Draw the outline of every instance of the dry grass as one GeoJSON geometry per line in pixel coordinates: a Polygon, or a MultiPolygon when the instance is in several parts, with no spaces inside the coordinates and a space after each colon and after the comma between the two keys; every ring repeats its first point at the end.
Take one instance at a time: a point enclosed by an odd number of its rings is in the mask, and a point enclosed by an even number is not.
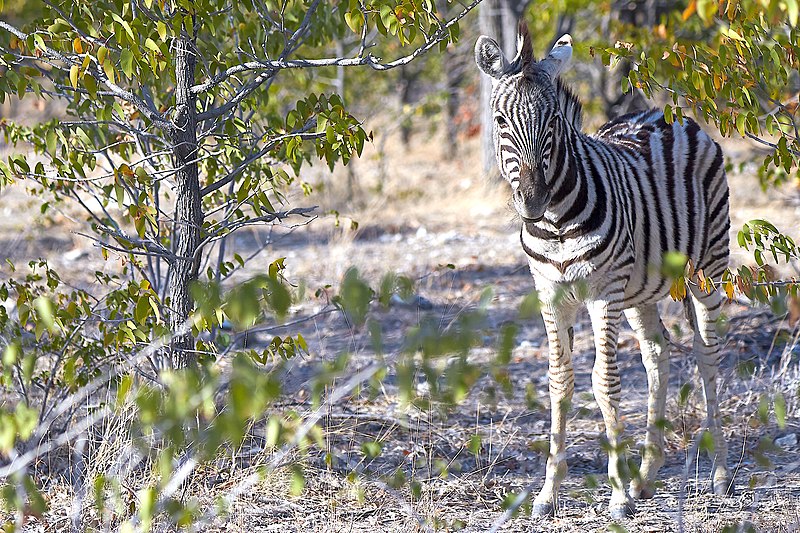
{"type": "MultiPolygon", "coordinates": [[[[295,532],[457,530],[486,531],[502,516],[504,499],[530,486],[537,490],[543,477],[545,459],[539,450],[548,430],[545,343],[539,319],[522,324],[510,369],[515,393],[503,397],[489,375],[480,379],[471,397],[451,411],[403,408],[391,374],[375,398],[358,391],[331,407],[321,421],[326,447],[292,457],[304,469],[306,484],[301,494],[293,495],[290,469],[265,470],[275,451],[264,446],[264,426],[256,423],[239,450],[221,450],[217,460],[199,465],[180,490],[184,501],[194,501],[206,521],[199,531],[295,532]],[[210,511],[253,473],[260,480],[233,501],[223,514],[210,511]],[[361,451],[361,442],[379,439],[384,453],[369,461],[361,451]],[[470,452],[468,442],[477,433],[483,441],[478,453],[470,452]],[[389,486],[398,471],[415,484],[389,486]]],[[[390,269],[418,277],[418,292],[434,305],[428,312],[401,306],[373,310],[382,327],[387,352],[399,351],[408,329],[429,318],[444,326],[461,314],[474,309],[485,287],[492,287],[483,344],[470,353],[471,363],[491,362],[500,324],[515,318],[518,304],[532,287],[502,184],[488,183],[480,174],[476,139],[466,139],[453,160],[444,159],[439,138],[418,134],[408,149],[389,138],[382,156],[370,147],[353,168],[358,181],[347,186],[347,171],[339,170],[331,176],[318,169],[303,177],[316,185],[319,195],[297,203],[321,203],[323,212],[338,209],[340,224],[330,214],[308,227],[292,231],[276,228],[272,243],[242,276],[252,273],[276,257],[286,256],[291,279],[304,279],[311,289],[337,283],[348,266],[356,266],[372,281],[390,269]]],[[[630,531],[719,531],[724,525],[748,523],[762,531],[792,531],[800,528],[800,468],[797,445],[765,451],[772,468],[757,462],[759,441],[800,433],[798,397],[800,378],[797,328],[765,311],[732,304],[726,311],[729,317],[722,397],[738,496],[720,499],[707,494],[709,466],[706,457],[688,457],[702,425],[702,399],[694,393],[685,406],[677,402],[677,388],[696,379],[685,332],[676,331],[668,416],[676,429],[668,435],[667,464],[662,472],[663,486],[653,500],[640,503],[638,515],[622,524],[630,531]],[[787,427],[759,420],[758,401],[780,391],[787,397],[787,427]],[[695,464],[683,479],[686,462],[695,464]]],[[[118,412],[74,447],[42,458],[39,465],[51,512],[28,522],[29,531],[65,531],[74,523],[87,530],[113,528],[129,515],[139,488],[156,479],[150,457],[126,438],[135,410],[118,412]],[[100,474],[121,480],[117,492],[107,493],[113,511],[100,516],[92,504],[91,484],[100,474]]],[[[604,481],[605,459],[598,442],[603,424],[590,392],[591,339],[585,314],[576,326],[576,395],[568,433],[570,474],[563,486],[561,507],[555,519],[535,520],[521,513],[503,526],[502,531],[604,531],[610,524],[606,511],[609,492],[604,481]]],[[[43,221],[18,186],[0,196],[0,251],[17,262],[40,255],[50,256],[65,280],[86,284],[86,271],[117,268],[113,260],[104,264],[88,243],[68,233],[80,223],[69,210],[43,221]],[[63,253],[75,249],[77,260],[63,253]]],[[[355,329],[338,313],[313,318],[325,299],[311,299],[294,309],[292,320],[310,318],[296,327],[311,343],[311,355],[294,365],[286,376],[283,401],[274,411],[311,412],[309,380],[318,364],[346,351],[353,353],[351,371],[365,366],[375,358],[366,331],[355,329]]],[[[789,187],[763,194],[750,173],[731,173],[733,230],[750,218],[765,216],[787,231],[800,227],[796,189],[789,187]]],[[[644,434],[645,379],[631,331],[624,330],[619,341],[624,380],[624,420],[634,453],[644,434]]],[[[231,243],[230,253],[251,250],[266,233],[252,231],[231,243]]],[[[726,149],[738,159],[748,155],[744,144],[726,142],[726,149]]],[[[665,305],[668,325],[681,324],[677,307],[665,305]]],[[[248,338],[255,345],[269,340],[269,331],[248,338]]],[[[736,252],[734,261],[746,261],[748,255],[736,252]]]]}

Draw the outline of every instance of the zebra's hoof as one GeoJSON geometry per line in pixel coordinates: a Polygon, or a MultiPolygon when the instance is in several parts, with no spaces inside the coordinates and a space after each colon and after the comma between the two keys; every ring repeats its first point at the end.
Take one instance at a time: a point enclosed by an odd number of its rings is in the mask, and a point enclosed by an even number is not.
{"type": "Polygon", "coordinates": [[[617,520],[622,520],[631,517],[635,512],[635,505],[632,501],[628,501],[622,504],[614,504],[610,505],[609,510],[610,515],[612,519],[617,520]]]}
{"type": "Polygon", "coordinates": [[[554,507],[552,503],[540,503],[534,502],[532,506],[532,516],[541,518],[550,517],[554,515],[554,507]]]}
{"type": "Polygon", "coordinates": [[[713,490],[715,495],[720,496],[735,496],[735,488],[732,480],[715,480],[713,484],[713,490]]]}
{"type": "Polygon", "coordinates": [[[655,492],[653,488],[647,485],[636,486],[632,485],[629,490],[629,495],[634,499],[638,499],[642,500],[647,499],[653,499],[655,492]]]}

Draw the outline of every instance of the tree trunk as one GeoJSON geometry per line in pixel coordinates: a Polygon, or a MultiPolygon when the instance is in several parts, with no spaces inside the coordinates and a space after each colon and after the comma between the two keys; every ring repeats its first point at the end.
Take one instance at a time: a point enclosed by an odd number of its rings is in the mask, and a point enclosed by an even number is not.
{"type": "MultiPolygon", "coordinates": [[[[479,23],[480,33],[495,38],[499,43],[506,57],[510,59],[515,55],[517,30],[518,21],[530,0],[484,0],[479,9],[479,23]]],[[[491,81],[489,77],[481,74],[481,141],[482,163],[484,174],[491,177],[497,176],[499,172],[496,165],[493,140],[493,116],[491,108],[491,81]]]]}
{"type": "MultiPolygon", "coordinates": [[[[458,136],[459,130],[457,117],[461,102],[460,85],[464,76],[464,66],[462,46],[447,46],[442,55],[442,66],[444,74],[445,98],[445,111],[444,115],[446,143],[443,147],[442,156],[448,160],[454,160],[458,154],[459,148],[458,136]]],[[[438,0],[436,4],[438,10],[449,18],[453,15],[449,11],[449,2],[445,0],[438,0]]]]}
{"type": "MultiPolygon", "coordinates": [[[[169,299],[168,310],[168,323],[173,334],[183,328],[193,308],[193,303],[189,290],[190,283],[198,278],[199,258],[196,254],[200,241],[200,232],[203,220],[196,153],[197,149],[195,96],[190,91],[195,82],[195,52],[192,40],[185,34],[175,40],[175,55],[176,101],[174,113],[172,136],[175,171],[175,199],[173,247],[174,256],[167,293],[169,299]]],[[[170,365],[174,368],[183,368],[195,362],[195,340],[189,332],[174,335],[169,348],[170,365]]]]}
{"type": "Polygon", "coordinates": [[[442,58],[445,75],[446,98],[445,111],[445,126],[447,142],[447,146],[444,151],[444,157],[449,160],[453,160],[458,154],[459,143],[458,140],[458,126],[456,121],[460,105],[459,85],[461,81],[460,69],[457,64],[457,59],[452,51],[445,51],[442,58]]]}
{"type": "Polygon", "coordinates": [[[408,112],[411,105],[412,88],[420,71],[413,71],[406,65],[399,67],[399,93],[401,122],[400,124],[401,140],[405,148],[408,148],[412,131],[412,116],[408,112]]]}

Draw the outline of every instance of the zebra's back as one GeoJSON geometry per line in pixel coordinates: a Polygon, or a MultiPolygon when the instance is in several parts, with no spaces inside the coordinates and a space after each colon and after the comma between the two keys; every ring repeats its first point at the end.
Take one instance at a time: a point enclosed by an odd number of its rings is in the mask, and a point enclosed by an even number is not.
{"type": "Polygon", "coordinates": [[[669,252],[679,252],[686,255],[696,268],[703,269],[706,276],[719,277],[727,266],[729,245],[728,189],[721,148],[692,119],[685,119],[683,124],[666,122],[662,112],[655,110],[620,117],[604,125],[592,138],[598,142],[593,146],[618,164],[609,163],[611,171],[608,176],[618,190],[617,199],[619,206],[624,209],[634,260],[629,282],[626,289],[626,305],[633,306],[662,299],[668,294],[671,281],[663,276],[660,268],[664,255],[669,252]]]}

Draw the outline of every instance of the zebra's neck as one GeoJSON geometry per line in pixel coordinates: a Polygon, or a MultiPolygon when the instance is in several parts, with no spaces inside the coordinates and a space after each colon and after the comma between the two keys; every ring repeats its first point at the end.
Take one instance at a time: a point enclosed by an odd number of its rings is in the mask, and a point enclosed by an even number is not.
{"type": "Polygon", "coordinates": [[[579,100],[565,84],[564,84],[559,77],[556,81],[556,94],[562,114],[567,122],[577,131],[580,132],[582,128],[582,106],[579,100]]]}
{"type": "Polygon", "coordinates": [[[582,162],[582,156],[585,152],[586,139],[582,132],[582,107],[580,101],[559,78],[556,82],[556,92],[561,113],[559,132],[554,143],[551,162],[547,178],[551,192],[551,200],[545,220],[558,229],[573,222],[580,213],[581,209],[587,207],[587,203],[596,198],[595,184],[588,178],[586,170],[582,162]]]}
{"type": "Polygon", "coordinates": [[[595,223],[598,216],[604,217],[608,207],[608,198],[601,177],[608,169],[603,168],[599,158],[595,157],[597,149],[591,138],[583,134],[566,116],[560,119],[559,132],[554,141],[551,161],[546,178],[552,196],[543,220],[543,228],[560,231],[576,224],[595,223]]]}

